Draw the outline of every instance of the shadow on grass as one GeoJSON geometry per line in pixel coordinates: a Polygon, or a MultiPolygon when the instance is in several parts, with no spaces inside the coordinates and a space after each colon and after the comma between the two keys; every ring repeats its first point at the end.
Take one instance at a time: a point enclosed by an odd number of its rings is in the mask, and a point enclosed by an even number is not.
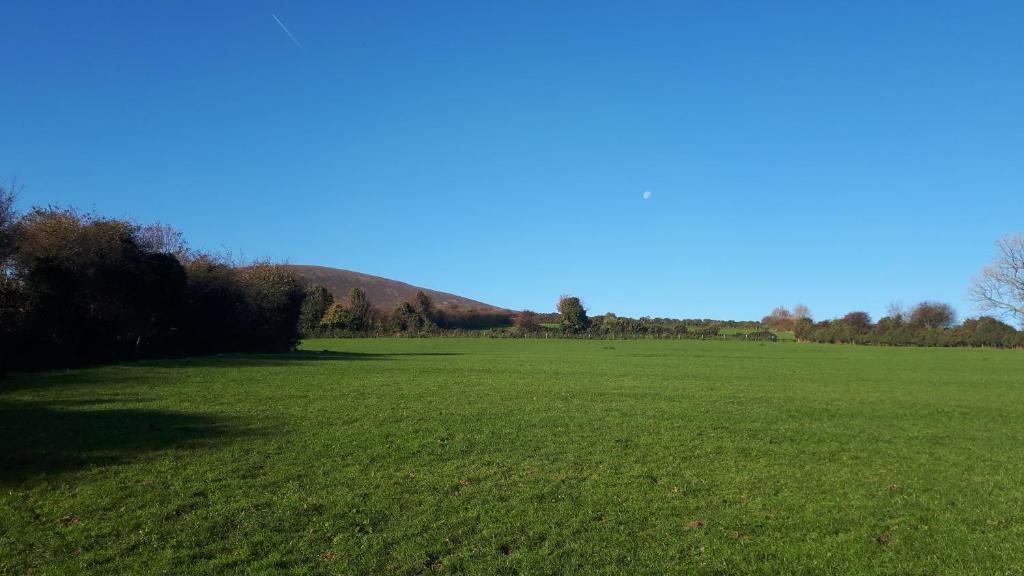
{"type": "Polygon", "coordinates": [[[111,365],[103,365],[66,369],[54,369],[36,372],[11,373],[0,379],[0,394],[17,390],[56,387],[87,387],[94,384],[109,383],[112,379],[127,381],[133,377],[131,371],[111,373],[107,368],[148,368],[165,369],[188,368],[248,368],[293,366],[309,362],[369,361],[391,360],[404,357],[436,357],[458,356],[464,354],[451,352],[418,352],[370,353],[358,352],[297,350],[283,353],[229,353],[188,357],[149,359],[111,365]]]}
{"type": "Polygon", "coordinates": [[[56,475],[92,467],[118,464],[133,461],[159,451],[174,448],[190,448],[214,445],[247,434],[215,417],[159,410],[106,408],[101,406],[95,409],[69,409],[65,404],[30,401],[0,401],[0,484],[15,483],[39,477],[56,475]]]}
{"type": "Polygon", "coordinates": [[[440,352],[417,352],[377,353],[330,351],[297,350],[293,352],[252,354],[237,353],[195,357],[173,360],[146,361],[146,364],[159,365],[177,364],[193,367],[241,367],[280,366],[306,362],[372,361],[387,360],[406,357],[457,356],[462,353],[440,352]]]}

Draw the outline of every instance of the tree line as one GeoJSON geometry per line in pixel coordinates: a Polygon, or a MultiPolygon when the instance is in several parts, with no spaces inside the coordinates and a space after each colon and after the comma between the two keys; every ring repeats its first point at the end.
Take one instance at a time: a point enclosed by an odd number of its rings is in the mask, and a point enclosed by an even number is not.
{"type": "Polygon", "coordinates": [[[0,371],[75,366],[152,357],[234,352],[268,352],[292,349],[297,341],[296,323],[303,300],[303,286],[284,268],[268,263],[234,265],[227,258],[189,252],[180,233],[164,225],[143,226],[123,219],[106,218],[62,208],[35,208],[22,215],[13,210],[13,194],[5,190],[0,197],[0,371]]]}
{"type": "Polygon", "coordinates": [[[288,268],[267,262],[236,263],[229,257],[191,251],[180,232],[162,224],[143,225],[124,219],[102,217],[67,208],[37,207],[21,215],[14,209],[14,193],[0,187],[0,372],[77,366],[149,358],[232,352],[279,352],[293,349],[301,337],[359,335],[421,335],[512,326],[512,311],[439,310],[423,291],[389,313],[374,308],[359,287],[352,290],[344,301],[338,301],[321,285],[305,286],[288,268]]]}
{"type": "Polygon", "coordinates": [[[344,337],[402,335],[430,335],[456,331],[471,331],[509,327],[514,323],[515,312],[501,310],[453,310],[438,308],[424,291],[419,291],[410,299],[401,303],[393,310],[388,312],[375,308],[369,301],[364,291],[357,287],[352,288],[345,299],[337,300],[323,285],[311,284],[306,289],[298,326],[299,333],[305,338],[324,337],[344,337]]]}
{"type": "Polygon", "coordinates": [[[581,338],[707,338],[776,339],[773,333],[761,330],[756,322],[738,322],[703,319],[682,320],[665,318],[627,318],[610,313],[590,317],[578,296],[562,296],[557,303],[557,311],[552,313],[497,311],[456,311],[440,309],[434,306],[429,296],[421,291],[389,313],[373,308],[360,288],[353,288],[345,299],[336,301],[325,287],[314,283],[307,288],[299,324],[302,337],[429,336],[474,336],[498,338],[550,337],[581,338]],[[720,331],[726,327],[745,328],[741,334],[727,334],[720,331]]]}
{"type": "MultiPolygon", "coordinates": [[[[777,331],[791,331],[802,341],[899,345],[1023,347],[1024,334],[994,317],[984,316],[955,324],[956,314],[947,304],[924,302],[909,310],[895,308],[875,323],[866,312],[852,312],[842,318],[815,322],[806,306],[780,307],[758,322],[619,317],[612,313],[591,317],[578,296],[561,296],[555,313],[439,309],[423,291],[389,311],[377,310],[358,287],[339,301],[322,285],[304,286],[288,269],[268,262],[242,264],[225,257],[191,251],[181,233],[166,225],[141,225],[128,220],[102,217],[65,208],[36,207],[23,214],[15,211],[13,191],[0,187],[0,372],[81,365],[145,358],[231,352],[273,352],[293,349],[300,337],[414,335],[467,335],[505,337],[666,338],[733,338],[775,340],[777,331]]],[[[1024,236],[1002,239],[996,260],[975,279],[972,295],[986,309],[1024,319],[1024,236]]]]}
{"type": "Polygon", "coordinates": [[[761,321],[765,326],[777,330],[788,330],[793,332],[796,340],[809,342],[888,345],[897,346],[941,346],[946,347],[967,346],[1013,348],[1024,347],[1024,333],[990,315],[967,319],[958,324],[955,310],[947,303],[924,301],[907,310],[898,305],[891,305],[886,315],[876,322],[865,311],[853,311],[839,318],[815,322],[806,307],[798,307],[791,311],[779,306],[761,321]]]}
{"type": "Polygon", "coordinates": [[[997,241],[995,258],[972,281],[969,294],[980,310],[990,314],[968,319],[957,325],[956,311],[946,303],[924,301],[908,310],[898,305],[891,305],[886,315],[874,323],[868,313],[861,311],[850,312],[841,318],[814,322],[806,306],[797,305],[792,310],[779,306],[761,320],[767,328],[793,331],[797,340],[810,342],[929,346],[974,346],[1016,348],[1024,347],[1024,334],[999,318],[1014,319],[1024,327],[1024,233],[1004,237],[997,241]]]}

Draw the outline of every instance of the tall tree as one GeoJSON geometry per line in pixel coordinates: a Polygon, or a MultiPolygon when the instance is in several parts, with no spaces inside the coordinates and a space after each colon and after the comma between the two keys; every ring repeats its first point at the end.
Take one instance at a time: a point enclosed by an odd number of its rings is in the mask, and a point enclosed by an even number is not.
{"type": "Polygon", "coordinates": [[[299,318],[299,330],[301,335],[306,336],[313,334],[319,327],[324,315],[334,301],[333,295],[322,285],[314,283],[306,287],[299,318]]]}
{"type": "Polygon", "coordinates": [[[431,321],[435,321],[436,313],[433,303],[430,297],[422,291],[418,291],[414,296],[411,303],[415,311],[425,319],[431,321]]]}
{"type": "Polygon", "coordinates": [[[358,287],[353,287],[348,294],[348,308],[350,320],[350,329],[361,332],[365,332],[369,330],[371,326],[372,312],[372,307],[366,296],[365,292],[358,287]]]}
{"type": "Polygon", "coordinates": [[[589,320],[587,316],[586,311],[578,297],[563,295],[558,302],[557,308],[560,315],[560,319],[561,329],[567,333],[578,333],[586,330],[589,324],[589,320]]]}
{"type": "Polygon", "coordinates": [[[18,339],[16,335],[22,330],[27,301],[23,285],[14,276],[14,272],[10,258],[13,248],[13,232],[17,218],[17,214],[14,206],[15,196],[14,189],[0,186],[0,377],[7,372],[9,363],[15,352],[15,343],[18,339]]]}
{"type": "Polygon", "coordinates": [[[245,351],[265,352],[291,350],[298,340],[297,326],[304,294],[301,285],[292,273],[282,266],[268,263],[258,263],[239,269],[239,280],[245,294],[248,306],[247,323],[248,337],[245,351]]]}
{"type": "MultiPolygon", "coordinates": [[[[5,265],[13,245],[13,231],[17,216],[14,204],[15,198],[15,193],[14,189],[0,185],[0,266],[5,265]]],[[[0,269],[0,274],[4,273],[5,269],[0,269]]]]}
{"type": "Polygon", "coordinates": [[[321,317],[320,323],[320,327],[335,330],[348,330],[350,317],[349,312],[341,302],[334,301],[327,309],[321,317]]]}
{"type": "Polygon", "coordinates": [[[903,304],[900,302],[891,302],[887,308],[886,317],[890,318],[894,322],[898,324],[904,322],[909,315],[903,304]]]}
{"type": "Polygon", "coordinates": [[[1015,318],[1024,327],[1024,234],[1009,235],[997,241],[997,255],[991,264],[985,268],[974,280],[970,292],[972,299],[985,311],[1015,318]]]}
{"type": "Polygon", "coordinates": [[[247,330],[244,321],[247,307],[245,294],[237,279],[236,270],[224,260],[210,255],[200,255],[186,262],[187,280],[183,326],[183,349],[189,353],[202,354],[223,351],[242,352],[247,330]]]}

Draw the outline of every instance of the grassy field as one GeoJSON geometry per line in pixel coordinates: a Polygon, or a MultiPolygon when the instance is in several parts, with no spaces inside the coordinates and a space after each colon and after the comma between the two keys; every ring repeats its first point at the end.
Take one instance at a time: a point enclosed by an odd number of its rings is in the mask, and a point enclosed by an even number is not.
{"type": "MultiPolygon", "coordinates": [[[[719,333],[725,335],[748,334],[761,330],[761,328],[734,328],[726,327],[720,329],[719,333]]],[[[771,330],[778,338],[779,340],[788,341],[796,341],[795,336],[793,331],[771,330]]]]}
{"type": "Polygon", "coordinates": [[[291,355],[213,357],[16,376],[0,382],[0,574],[221,574],[226,572],[316,574],[956,574],[1007,575],[1024,573],[1024,355],[1020,351],[883,348],[748,342],[429,339],[312,341],[291,355]]]}

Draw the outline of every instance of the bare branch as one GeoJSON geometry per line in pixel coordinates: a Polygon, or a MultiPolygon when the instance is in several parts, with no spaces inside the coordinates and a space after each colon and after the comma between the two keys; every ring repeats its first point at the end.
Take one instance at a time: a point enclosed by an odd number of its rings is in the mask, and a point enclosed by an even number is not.
{"type": "Polygon", "coordinates": [[[1009,235],[997,241],[997,256],[991,264],[982,270],[980,274],[974,278],[969,294],[981,310],[1003,316],[1013,316],[1024,326],[1024,234],[1009,235]]]}

